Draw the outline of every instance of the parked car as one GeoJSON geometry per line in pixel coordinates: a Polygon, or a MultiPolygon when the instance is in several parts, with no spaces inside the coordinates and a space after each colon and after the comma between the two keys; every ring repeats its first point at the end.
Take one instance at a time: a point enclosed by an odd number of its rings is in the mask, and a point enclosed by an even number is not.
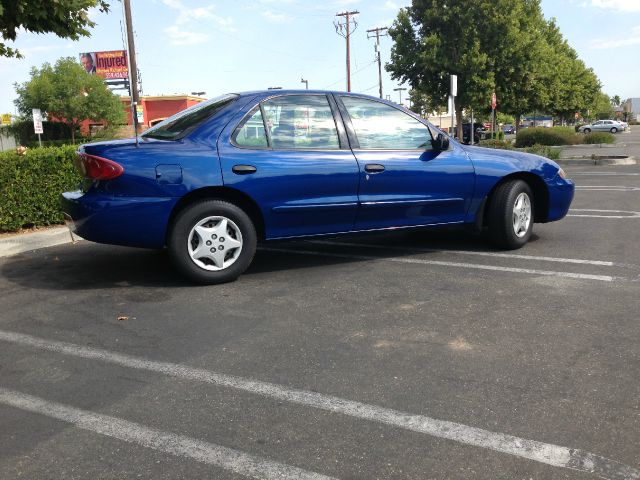
{"type": "Polygon", "coordinates": [[[514,134],[516,133],[516,129],[514,125],[510,124],[506,124],[502,126],[502,131],[506,134],[514,134]]]}
{"type": "Polygon", "coordinates": [[[574,185],[554,161],[527,153],[462,146],[422,118],[395,104],[373,97],[342,92],[269,90],[220,96],[176,114],[143,133],[137,143],[132,139],[85,144],[79,148],[77,166],[85,178],[81,190],[62,193],[62,208],[73,231],[88,241],[160,249],[166,248],[178,269],[195,282],[216,283],[234,280],[251,264],[258,242],[325,235],[448,225],[467,226],[479,231],[487,228],[490,238],[503,249],[521,248],[530,238],[534,222],[551,222],[565,217],[574,195],[574,185]]]}
{"type": "Polygon", "coordinates": [[[578,131],[586,134],[592,131],[603,131],[612,133],[616,133],[620,131],[624,131],[625,127],[621,122],[613,120],[598,120],[598,121],[579,127],[578,131]]]}

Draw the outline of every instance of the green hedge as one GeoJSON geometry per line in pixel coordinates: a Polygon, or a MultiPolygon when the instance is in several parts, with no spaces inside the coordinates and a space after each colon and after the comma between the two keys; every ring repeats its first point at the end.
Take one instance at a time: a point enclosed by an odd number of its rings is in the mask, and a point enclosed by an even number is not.
{"type": "Polygon", "coordinates": [[[584,135],[583,140],[584,144],[610,144],[615,142],[615,137],[611,133],[605,132],[591,132],[584,135]]]}
{"type": "Polygon", "coordinates": [[[20,155],[14,150],[0,153],[0,214],[0,232],[13,231],[28,227],[49,225],[63,223],[63,218],[59,204],[60,193],[75,188],[81,179],[73,164],[77,146],[29,148],[24,155],[20,155]]]}
{"type": "Polygon", "coordinates": [[[508,140],[489,139],[480,141],[479,146],[484,147],[498,149],[503,149],[510,150],[514,148],[512,142],[508,140]]]}
{"type": "Polygon", "coordinates": [[[537,127],[533,128],[528,128],[519,130],[516,139],[516,147],[520,148],[525,147],[530,147],[534,145],[558,146],[563,145],[569,145],[581,143],[581,137],[574,132],[572,127],[556,127],[550,128],[537,127]]]}

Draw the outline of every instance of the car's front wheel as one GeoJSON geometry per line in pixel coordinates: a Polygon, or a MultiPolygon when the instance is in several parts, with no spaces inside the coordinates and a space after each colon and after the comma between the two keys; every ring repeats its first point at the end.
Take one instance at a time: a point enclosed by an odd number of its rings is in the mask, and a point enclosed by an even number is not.
{"type": "Polygon", "coordinates": [[[220,200],[204,200],[189,206],[178,214],[172,226],[168,241],[169,252],[175,264],[181,272],[195,282],[207,284],[225,283],[234,280],[245,271],[250,264],[256,251],[257,239],[255,227],[247,214],[234,204],[220,200]]]}
{"type": "Polygon", "coordinates": [[[534,209],[532,192],[527,183],[521,180],[512,180],[504,183],[498,187],[491,197],[489,207],[489,234],[494,244],[506,249],[517,249],[527,243],[531,236],[534,222],[534,209]]]}

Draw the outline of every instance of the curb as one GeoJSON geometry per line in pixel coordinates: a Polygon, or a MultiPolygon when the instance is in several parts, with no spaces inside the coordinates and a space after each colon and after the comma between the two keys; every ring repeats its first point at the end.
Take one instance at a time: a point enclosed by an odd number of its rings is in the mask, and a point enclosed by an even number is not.
{"type": "Polygon", "coordinates": [[[21,253],[68,243],[72,243],[74,241],[68,228],[64,226],[28,233],[11,235],[5,238],[0,239],[0,258],[18,254],[21,253]]]}
{"type": "Polygon", "coordinates": [[[605,156],[585,156],[583,157],[567,157],[556,160],[557,163],[563,166],[576,166],[580,165],[603,166],[614,166],[637,165],[638,163],[637,159],[633,157],[614,158],[605,156]]]}

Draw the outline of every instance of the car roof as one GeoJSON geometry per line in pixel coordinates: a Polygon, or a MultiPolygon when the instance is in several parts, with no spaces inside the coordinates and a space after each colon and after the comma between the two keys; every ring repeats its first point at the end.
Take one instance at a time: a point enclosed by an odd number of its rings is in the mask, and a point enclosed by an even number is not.
{"type": "Polygon", "coordinates": [[[292,89],[269,89],[265,90],[260,90],[237,92],[230,92],[241,97],[254,96],[269,96],[282,95],[299,94],[297,95],[306,94],[331,94],[343,96],[354,96],[368,98],[391,104],[395,104],[393,102],[369,95],[361,93],[332,90],[292,89]]]}

